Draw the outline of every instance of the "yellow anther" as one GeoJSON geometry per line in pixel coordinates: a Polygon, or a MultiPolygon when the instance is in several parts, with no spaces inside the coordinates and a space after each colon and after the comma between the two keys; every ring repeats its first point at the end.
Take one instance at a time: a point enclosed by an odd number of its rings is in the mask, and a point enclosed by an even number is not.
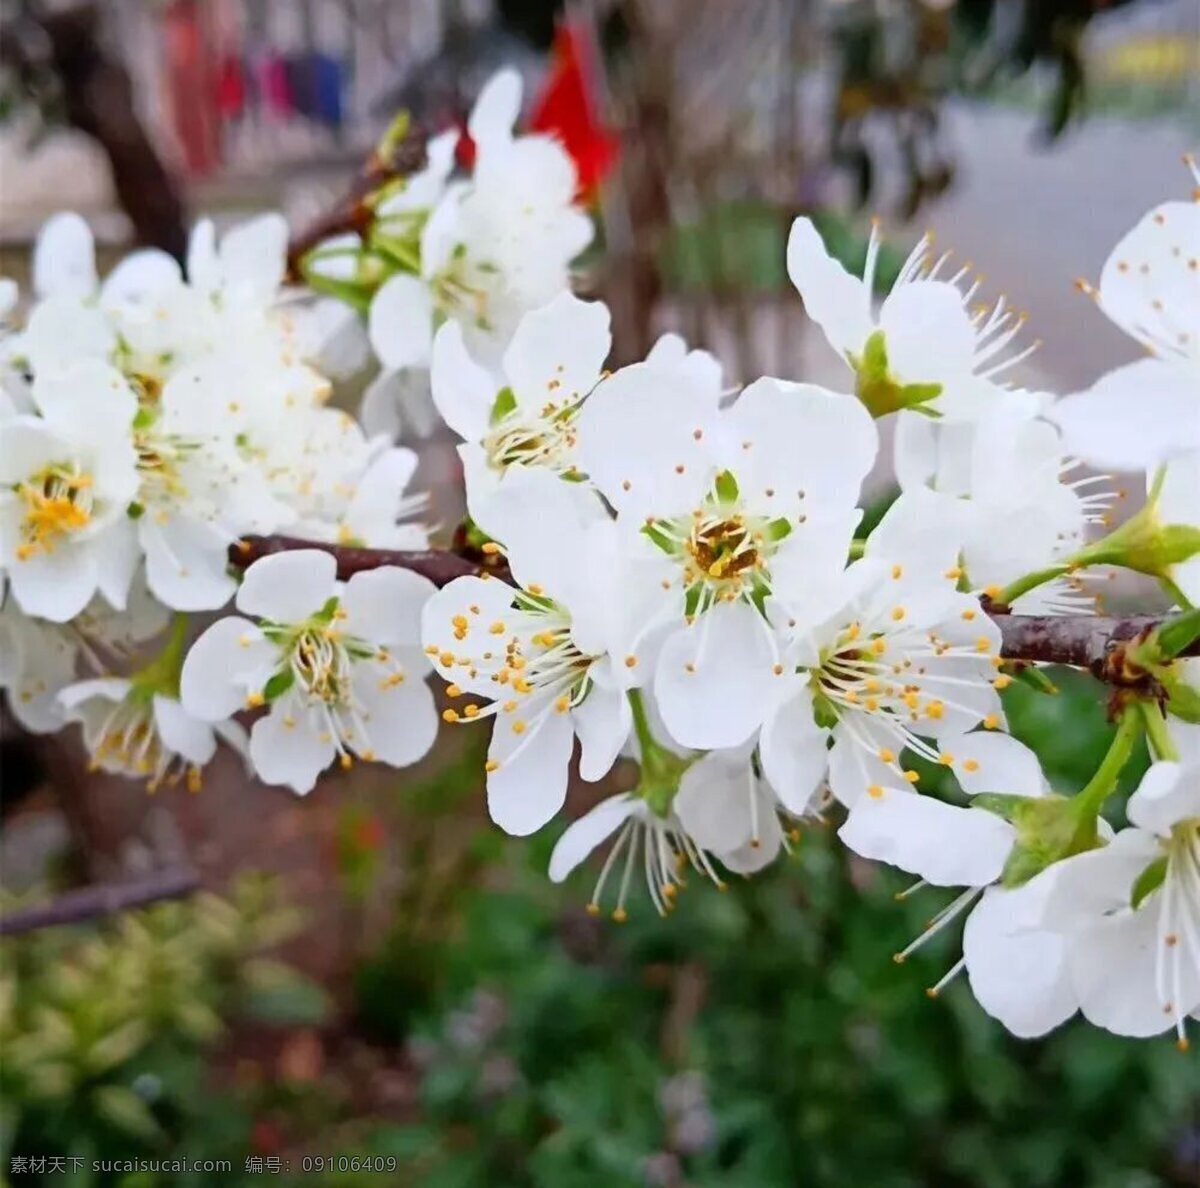
{"type": "Polygon", "coordinates": [[[353,761],[351,757],[348,753],[343,752],[339,758],[339,764],[343,770],[349,770],[353,765],[353,761]]]}
{"type": "Polygon", "coordinates": [[[455,684],[451,684],[446,688],[447,697],[456,698],[462,695],[463,691],[459,685],[455,684]]]}
{"type": "Polygon", "coordinates": [[[973,773],[979,770],[980,765],[978,761],[973,759],[968,759],[962,764],[965,771],[973,773]]]}
{"type": "Polygon", "coordinates": [[[869,796],[875,799],[883,798],[884,790],[882,786],[878,784],[871,784],[867,790],[869,796]]]}
{"type": "Polygon", "coordinates": [[[438,658],[440,664],[444,667],[449,667],[455,664],[455,658],[453,653],[447,651],[441,653],[438,658]]]}
{"type": "Polygon", "coordinates": [[[847,639],[852,641],[858,638],[861,629],[859,622],[853,622],[845,633],[847,639]]]}
{"type": "Polygon", "coordinates": [[[591,916],[598,916],[602,912],[600,907],[596,902],[591,902],[586,905],[586,912],[591,916]]]}
{"type": "Polygon", "coordinates": [[[515,712],[519,703],[515,700],[508,700],[503,703],[502,708],[504,712],[509,713],[515,712]]]}
{"type": "Polygon", "coordinates": [[[506,626],[503,621],[497,620],[490,625],[488,629],[491,634],[496,635],[504,634],[506,630],[506,626]]]}
{"type": "Polygon", "coordinates": [[[500,554],[501,550],[500,545],[491,541],[481,544],[481,551],[485,554],[491,556],[500,554]]]}
{"type": "Polygon", "coordinates": [[[512,730],[514,734],[520,735],[524,733],[526,729],[526,724],[523,720],[517,719],[512,724],[512,730]]]}
{"type": "Polygon", "coordinates": [[[881,655],[885,653],[887,649],[887,645],[886,640],[882,637],[878,637],[872,641],[872,651],[877,655],[881,655]]]}
{"type": "Polygon", "coordinates": [[[1012,678],[1005,674],[1001,674],[992,681],[993,687],[999,691],[1006,689],[1012,683],[1012,678]]]}
{"type": "Polygon", "coordinates": [[[457,711],[451,708],[446,708],[442,714],[442,719],[448,723],[455,723],[459,721],[460,717],[457,711]]]}
{"type": "Polygon", "coordinates": [[[987,654],[991,648],[991,642],[987,636],[980,636],[976,639],[975,646],[976,652],[987,654]]]}
{"type": "Polygon", "coordinates": [[[245,703],[248,708],[256,708],[261,706],[265,703],[265,699],[263,695],[260,691],[252,691],[246,694],[245,703]]]}
{"type": "Polygon", "coordinates": [[[489,774],[494,772],[499,769],[500,764],[498,760],[494,759],[488,759],[485,763],[485,772],[489,773],[489,774]]]}
{"type": "Polygon", "coordinates": [[[961,614],[962,619],[969,622],[974,620],[976,617],[976,611],[972,609],[966,609],[961,614]]]}
{"type": "Polygon", "coordinates": [[[536,583],[530,583],[527,588],[530,594],[537,596],[541,596],[544,592],[544,588],[540,585],[536,583]]]}
{"type": "Polygon", "coordinates": [[[963,571],[960,567],[954,566],[944,572],[944,577],[949,580],[953,580],[957,581],[963,577],[963,571]]]}
{"type": "Polygon", "coordinates": [[[469,703],[463,707],[463,715],[469,719],[473,719],[479,716],[480,708],[476,703],[469,703]]]}
{"type": "Polygon", "coordinates": [[[619,907],[612,912],[612,920],[617,923],[623,923],[627,921],[628,917],[627,911],[623,907],[619,907]]]}
{"type": "Polygon", "coordinates": [[[893,621],[898,622],[904,619],[906,614],[905,608],[901,606],[896,606],[891,613],[891,617],[893,621]]]}
{"type": "Polygon", "coordinates": [[[865,707],[867,711],[873,713],[878,711],[879,707],[878,699],[874,697],[868,697],[865,701],[865,707]]]}
{"type": "Polygon", "coordinates": [[[903,567],[898,564],[892,566],[891,573],[892,578],[897,580],[901,578],[903,574],[903,567]]]}
{"type": "Polygon", "coordinates": [[[954,757],[952,754],[943,752],[939,755],[938,762],[944,766],[952,766],[954,762],[954,757]]]}
{"type": "Polygon", "coordinates": [[[518,677],[511,683],[515,691],[522,694],[528,694],[533,691],[533,687],[527,679],[523,677],[518,677]]]}
{"type": "Polygon", "coordinates": [[[918,693],[912,690],[910,690],[904,693],[903,698],[904,703],[909,709],[913,710],[917,709],[920,703],[920,698],[918,693]]]}
{"type": "Polygon", "coordinates": [[[452,625],[456,628],[464,631],[468,629],[469,623],[465,615],[455,615],[451,621],[452,625]]]}
{"type": "Polygon", "coordinates": [[[881,761],[887,764],[894,762],[896,757],[893,751],[885,747],[880,749],[878,753],[878,756],[881,761]]]}
{"type": "Polygon", "coordinates": [[[995,714],[988,714],[983,720],[983,725],[985,729],[994,730],[999,727],[999,716],[995,714]]]}
{"type": "Polygon", "coordinates": [[[565,695],[558,697],[555,703],[556,712],[563,713],[568,711],[570,707],[570,698],[565,695]]]}
{"type": "Polygon", "coordinates": [[[625,657],[624,663],[627,668],[635,668],[639,660],[636,655],[630,654],[625,657]]]}
{"type": "Polygon", "coordinates": [[[916,784],[919,780],[919,774],[913,770],[906,770],[903,774],[905,780],[911,784],[916,784]]]}

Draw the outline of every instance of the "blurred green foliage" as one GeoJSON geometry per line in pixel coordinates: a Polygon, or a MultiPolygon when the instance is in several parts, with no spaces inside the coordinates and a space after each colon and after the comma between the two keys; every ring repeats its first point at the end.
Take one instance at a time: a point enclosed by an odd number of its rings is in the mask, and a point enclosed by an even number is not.
{"type": "MultiPolygon", "coordinates": [[[[0,1169],[6,1169],[11,1155],[74,1155],[87,1161],[72,1185],[120,1183],[125,1188],[211,1183],[202,1174],[91,1176],[91,1160],[239,1157],[249,1141],[250,1119],[235,1099],[205,1087],[207,1058],[231,1017],[260,1019],[276,1025],[319,1022],[329,1007],[324,992],[281,963],[257,954],[297,931],[297,914],[281,904],[271,882],[246,875],[226,900],[207,893],[125,914],[104,926],[45,929],[0,942],[0,1169]]],[[[50,1175],[46,1182],[60,1182],[68,1177],[50,1175]]]]}
{"type": "MultiPolygon", "coordinates": [[[[1195,1183],[1200,1175],[1200,1057],[1178,1053],[1170,1037],[1141,1043],[1109,1035],[1076,1021],[1041,1042],[1017,1041],[980,1010],[962,978],[932,1002],[924,992],[959,956],[953,928],[901,966],[890,959],[950,896],[930,888],[899,903],[894,894],[911,881],[848,856],[827,828],[814,828],[781,866],[722,895],[706,885],[691,887],[670,919],[660,920],[644,900],[623,927],[584,915],[586,871],[566,887],[568,907],[544,877],[550,839],[508,846],[508,877],[463,891],[460,934],[437,952],[396,953],[393,1011],[420,1020],[410,1048],[422,1067],[422,1117],[412,1125],[379,1127],[362,1146],[365,1153],[396,1155],[408,1169],[402,1180],[433,1188],[578,1188],[597,1184],[839,1188],[968,1185],[984,1188],[1128,1188],[1195,1183]],[[406,1001],[400,975],[418,984],[421,969],[437,969],[437,979],[406,1001]]],[[[1005,696],[1013,731],[1044,755],[1049,780],[1059,791],[1074,792],[1086,782],[1110,735],[1101,687],[1080,673],[1054,672],[1056,696],[1013,685],[1005,696]]],[[[370,964],[375,978],[389,965],[386,950],[370,964]]]]}
{"type": "MultiPolygon", "coordinates": [[[[680,293],[770,294],[792,292],[786,272],[786,243],[792,220],[791,214],[759,201],[739,201],[720,204],[704,211],[696,221],[672,227],[661,261],[668,288],[680,293]]],[[[810,213],[829,250],[853,275],[862,275],[866,257],[867,237],[860,225],[833,211],[818,211],[810,213]]],[[[875,286],[880,293],[890,290],[907,254],[884,242],[877,263],[875,286]]]]}

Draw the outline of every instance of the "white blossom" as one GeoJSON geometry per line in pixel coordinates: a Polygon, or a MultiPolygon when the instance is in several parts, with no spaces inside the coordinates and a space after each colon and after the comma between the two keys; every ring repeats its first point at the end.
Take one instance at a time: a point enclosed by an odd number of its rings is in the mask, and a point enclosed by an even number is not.
{"type": "Polygon", "coordinates": [[[265,783],[284,784],[303,794],[311,790],[319,774],[336,758],[347,767],[354,756],[402,767],[418,761],[432,746],[437,726],[436,710],[425,678],[429,666],[419,646],[419,613],[434,587],[413,572],[387,567],[354,575],[345,585],[337,581],[334,557],[317,550],[302,550],[261,558],[247,569],[235,601],[239,612],[257,617],[258,623],[234,615],[220,620],[206,631],[187,654],[181,677],[181,700],[189,715],[215,723],[244,708],[269,707],[252,726],[249,753],[255,771],[265,783]]]}

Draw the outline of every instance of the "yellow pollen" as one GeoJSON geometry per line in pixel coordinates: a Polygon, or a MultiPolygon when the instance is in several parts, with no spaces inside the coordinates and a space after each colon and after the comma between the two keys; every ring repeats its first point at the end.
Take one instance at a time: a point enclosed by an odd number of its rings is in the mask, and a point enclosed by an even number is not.
{"type": "Polygon", "coordinates": [[[975,643],[975,650],[980,653],[987,653],[990,651],[991,643],[987,636],[979,636],[975,643]]]}
{"type": "Polygon", "coordinates": [[[939,755],[938,762],[945,766],[952,766],[954,762],[954,756],[949,753],[943,753],[939,755]]]}
{"type": "Polygon", "coordinates": [[[449,697],[456,698],[462,695],[463,691],[457,684],[452,684],[447,687],[446,692],[449,697]]]}
{"type": "Polygon", "coordinates": [[[969,622],[974,620],[976,616],[975,610],[971,609],[966,609],[961,614],[962,619],[969,622]]]}
{"type": "Polygon", "coordinates": [[[988,714],[983,720],[983,725],[985,729],[994,730],[998,728],[999,724],[999,717],[995,714],[988,714]]]}
{"type": "Polygon", "coordinates": [[[515,700],[508,700],[502,704],[502,710],[507,713],[515,712],[519,703],[515,700]]]}
{"type": "Polygon", "coordinates": [[[858,638],[860,631],[860,624],[857,622],[853,622],[845,633],[847,639],[852,641],[858,638]]]}
{"type": "Polygon", "coordinates": [[[536,597],[543,595],[544,589],[540,584],[534,583],[530,583],[527,588],[530,594],[534,595],[536,597]]]}
{"type": "Polygon", "coordinates": [[[906,770],[903,774],[906,781],[912,784],[916,784],[919,780],[919,774],[913,770],[906,770]]]}
{"type": "Polygon", "coordinates": [[[468,630],[469,623],[466,617],[462,615],[455,615],[451,621],[453,626],[464,631],[468,630]]]}
{"type": "Polygon", "coordinates": [[[937,720],[943,719],[944,711],[944,703],[935,700],[930,702],[926,709],[927,716],[932,719],[937,720]]]}
{"type": "Polygon", "coordinates": [[[526,724],[523,720],[517,719],[512,724],[512,729],[513,733],[520,735],[524,733],[526,729],[526,724]]]}
{"type": "Polygon", "coordinates": [[[972,773],[979,770],[980,765],[978,761],[973,759],[969,759],[963,762],[964,771],[965,770],[972,773]]]}
{"type": "Polygon", "coordinates": [[[186,775],[186,786],[188,791],[192,793],[196,793],[200,791],[202,786],[202,773],[200,768],[194,765],[188,767],[186,775]]]}
{"type": "Polygon", "coordinates": [[[448,708],[442,712],[442,719],[448,723],[455,723],[459,721],[460,717],[457,711],[451,708],[448,708]]]}
{"type": "Polygon", "coordinates": [[[455,662],[454,654],[450,652],[442,652],[438,658],[441,665],[445,667],[453,666],[455,662]]]}
{"type": "Polygon", "coordinates": [[[481,544],[481,550],[485,555],[494,556],[500,554],[501,550],[500,545],[491,541],[481,544]]]}
{"type": "Polygon", "coordinates": [[[462,712],[466,718],[471,719],[478,717],[480,710],[478,704],[470,703],[465,705],[462,712]]]}
{"type": "Polygon", "coordinates": [[[348,770],[352,767],[353,763],[351,756],[347,753],[343,752],[339,758],[340,767],[344,770],[348,770]]]}
{"type": "Polygon", "coordinates": [[[600,906],[596,902],[591,902],[586,905],[586,911],[589,916],[598,916],[601,912],[600,906]]]}
{"type": "Polygon", "coordinates": [[[527,679],[523,677],[517,677],[512,683],[514,690],[519,693],[526,694],[532,692],[533,687],[527,679]]]}
{"type": "Polygon", "coordinates": [[[892,620],[898,622],[904,619],[906,613],[905,608],[901,606],[897,606],[892,610],[891,615],[892,620]]]}
{"type": "Polygon", "coordinates": [[[363,750],[360,754],[360,758],[366,762],[374,762],[376,759],[376,753],[370,748],[363,750]]]}
{"type": "Polygon", "coordinates": [[[1003,673],[992,681],[993,687],[998,690],[1003,690],[1011,684],[1012,678],[1003,673]]]}
{"type": "Polygon", "coordinates": [[[494,635],[500,635],[504,633],[506,629],[506,626],[503,621],[497,620],[490,625],[489,632],[494,635]]]}
{"type": "Polygon", "coordinates": [[[958,580],[962,578],[963,574],[963,570],[960,567],[954,566],[944,572],[944,578],[951,580],[958,580]]]}
{"type": "Polygon", "coordinates": [[[261,706],[265,703],[265,699],[263,695],[260,691],[250,691],[245,698],[245,702],[248,708],[256,708],[261,706]]]}
{"type": "Polygon", "coordinates": [[[909,690],[903,696],[903,700],[906,706],[910,709],[917,709],[920,702],[919,694],[915,691],[909,690]]]}
{"type": "Polygon", "coordinates": [[[636,655],[630,654],[625,657],[624,663],[627,668],[635,668],[639,660],[636,655]]]}
{"type": "Polygon", "coordinates": [[[897,580],[901,578],[903,574],[903,567],[898,564],[892,567],[891,574],[892,578],[897,580]]]}
{"type": "Polygon", "coordinates": [[[555,703],[556,712],[563,713],[567,712],[570,707],[570,698],[565,695],[558,697],[555,703]]]}
{"type": "Polygon", "coordinates": [[[895,759],[895,753],[891,750],[887,748],[881,748],[878,754],[881,761],[885,763],[892,763],[895,759]]]}
{"type": "Polygon", "coordinates": [[[619,907],[612,912],[612,920],[617,923],[623,923],[627,921],[628,917],[627,911],[623,908],[619,907]]]}
{"type": "Polygon", "coordinates": [[[887,649],[887,645],[885,639],[882,637],[878,637],[872,641],[872,651],[877,655],[881,655],[885,653],[887,649]]]}
{"type": "Polygon", "coordinates": [[[990,585],[984,588],[984,594],[990,599],[994,601],[997,600],[1002,592],[1002,588],[996,585],[990,585]]]}
{"type": "Polygon", "coordinates": [[[498,760],[494,759],[488,759],[485,763],[485,772],[489,773],[489,774],[494,772],[499,768],[500,764],[498,760]]]}

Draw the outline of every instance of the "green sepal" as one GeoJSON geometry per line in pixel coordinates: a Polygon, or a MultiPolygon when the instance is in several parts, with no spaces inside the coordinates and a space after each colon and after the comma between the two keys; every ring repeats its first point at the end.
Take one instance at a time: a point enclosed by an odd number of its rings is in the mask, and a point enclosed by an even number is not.
{"type": "Polygon", "coordinates": [[[642,525],[640,531],[653,543],[664,552],[672,555],[676,550],[676,542],[667,535],[664,527],[661,522],[653,522],[642,525]]]}
{"type": "Polygon", "coordinates": [[[739,488],[734,474],[727,469],[718,474],[715,480],[714,487],[717,499],[720,503],[729,504],[736,503],[739,497],[739,488]]]}
{"type": "Polygon", "coordinates": [[[1200,690],[1181,679],[1172,666],[1163,666],[1154,668],[1154,675],[1166,694],[1168,711],[1172,716],[1193,724],[1200,724],[1200,690]]]}
{"type": "Polygon", "coordinates": [[[344,302],[364,317],[368,314],[374,290],[362,283],[327,278],[302,267],[304,278],[309,287],[315,292],[334,297],[344,302]]]}
{"type": "Polygon", "coordinates": [[[264,699],[269,702],[273,701],[282,695],[294,684],[295,676],[291,668],[287,668],[279,671],[272,675],[265,684],[262,691],[264,699]]]}
{"type": "Polygon", "coordinates": [[[848,359],[856,373],[856,395],[876,420],[901,409],[909,409],[937,418],[937,412],[924,406],[941,394],[943,385],[935,383],[901,384],[890,372],[884,332],[877,329],[867,338],[861,357],[848,351],[848,359]]]}
{"type": "Polygon", "coordinates": [[[516,409],[517,405],[514,391],[510,386],[506,386],[497,393],[490,414],[490,425],[496,425],[516,409]]]}
{"type": "Polygon", "coordinates": [[[813,717],[816,725],[824,729],[831,729],[837,725],[839,719],[836,707],[830,698],[821,690],[813,688],[813,717]]]}
{"type": "Polygon", "coordinates": [[[1168,868],[1168,858],[1164,855],[1153,861],[1142,871],[1134,882],[1131,892],[1131,907],[1137,909],[1147,897],[1164,883],[1168,868]]]}
{"type": "Polygon", "coordinates": [[[1049,695],[1057,695],[1060,691],[1059,687],[1050,680],[1043,669],[1033,666],[1016,668],[1013,674],[1015,679],[1037,692],[1049,695]]]}
{"type": "Polygon", "coordinates": [[[326,601],[318,612],[312,617],[314,621],[321,623],[331,623],[339,606],[339,599],[337,595],[333,595],[326,601]]]}
{"type": "Polygon", "coordinates": [[[132,427],[135,432],[145,430],[153,426],[158,417],[158,413],[156,409],[144,405],[139,407],[132,421],[132,427]]]}
{"type": "Polygon", "coordinates": [[[793,530],[793,524],[785,517],[781,517],[769,522],[764,533],[770,542],[778,542],[789,536],[793,530]]]}
{"type": "Polygon", "coordinates": [[[1001,884],[1009,888],[1021,886],[1056,862],[1101,845],[1095,815],[1081,811],[1079,799],[1059,796],[1029,797],[997,793],[988,793],[972,797],[971,804],[1002,817],[1015,827],[1017,838],[1001,873],[1001,884]]]}

